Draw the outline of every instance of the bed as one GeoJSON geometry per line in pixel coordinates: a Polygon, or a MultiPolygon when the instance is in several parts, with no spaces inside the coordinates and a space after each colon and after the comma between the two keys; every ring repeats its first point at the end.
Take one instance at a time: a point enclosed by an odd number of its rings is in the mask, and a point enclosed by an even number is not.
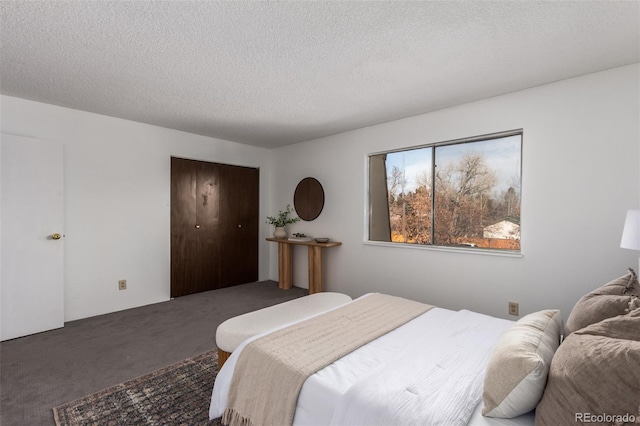
{"type": "MultiPolygon", "coordinates": [[[[359,387],[368,388],[376,386],[376,380],[387,380],[390,370],[395,376],[402,365],[402,377],[414,376],[416,365],[430,365],[424,358],[428,356],[433,365],[447,361],[448,369],[438,368],[441,376],[450,378],[458,369],[460,374],[455,381],[445,380],[442,386],[450,386],[449,392],[459,387],[459,380],[464,380],[465,374],[475,374],[473,396],[460,395],[470,401],[462,410],[461,424],[478,425],[533,425],[533,414],[529,413],[514,419],[491,419],[481,416],[482,405],[479,400],[484,372],[483,366],[469,365],[463,370],[457,368],[459,364],[486,363],[495,342],[514,322],[467,311],[454,311],[435,307],[411,321],[357,349],[314,374],[305,381],[298,398],[293,425],[355,424],[353,415],[359,413],[352,396],[359,387]],[[479,348],[478,357],[470,357],[469,353],[479,348]]],[[[210,418],[221,417],[227,404],[227,395],[237,360],[245,346],[252,341],[269,333],[263,333],[243,342],[226,362],[216,378],[210,409],[210,418]]],[[[393,413],[386,413],[391,417],[378,424],[399,424],[400,419],[393,419],[393,413]]],[[[380,413],[371,414],[380,420],[386,418],[380,413]]],[[[423,370],[423,374],[430,374],[428,370],[423,370]]],[[[447,400],[438,402],[447,405],[447,400]]]]}
{"type": "MultiPolygon", "coordinates": [[[[610,359],[605,360],[630,377],[627,384],[617,382],[607,388],[608,372],[598,379],[610,394],[610,398],[595,398],[601,405],[596,408],[584,404],[595,399],[590,397],[580,399],[580,395],[544,396],[548,373],[550,393],[577,387],[571,382],[575,373],[561,370],[577,351],[567,343],[561,365],[551,369],[552,359],[558,347],[563,328],[558,310],[548,310],[528,315],[516,322],[497,318],[465,310],[455,311],[434,307],[397,328],[356,349],[312,374],[304,381],[297,397],[292,425],[376,425],[418,424],[441,425],[506,426],[580,424],[575,415],[582,409],[606,413],[617,412],[638,415],[640,400],[640,372],[633,368],[640,360],[640,309],[619,311],[629,332],[624,338],[633,346],[623,359],[631,365],[618,365],[610,359]],[[523,357],[514,361],[512,355],[534,341],[534,352],[526,354],[527,372],[513,383],[505,385],[504,373],[522,368],[523,357]],[[492,380],[493,375],[501,375],[493,387],[508,391],[492,406],[492,380]],[[534,409],[541,398],[547,415],[544,421],[534,415],[534,409]]],[[[248,344],[276,331],[272,330],[246,340],[235,350],[219,372],[213,389],[209,414],[211,419],[222,416],[227,406],[230,388],[238,360],[248,344]]],[[[574,331],[570,341],[589,337],[589,325],[582,312],[580,329],[574,331]]],[[[630,306],[640,307],[637,294],[627,295],[630,306]]],[[[617,317],[602,321],[610,329],[620,323],[617,317]]],[[[624,287],[638,293],[637,279],[633,273],[634,287],[624,287]]],[[[298,323],[290,323],[278,329],[285,329],[298,323]]],[[[577,360],[576,365],[585,365],[584,360],[577,360]]],[[[585,376],[592,377],[594,372],[588,371],[585,376]]]]}

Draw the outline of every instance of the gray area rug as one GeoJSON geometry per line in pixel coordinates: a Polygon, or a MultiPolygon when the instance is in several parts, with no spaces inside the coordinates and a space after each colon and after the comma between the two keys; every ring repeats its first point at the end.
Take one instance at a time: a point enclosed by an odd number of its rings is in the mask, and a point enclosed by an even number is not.
{"type": "Polygon", "coordinates": [[[208,413],[212,387],[218,371],[217,349],[196,356],[137,378],[53,408],[55,421],[58,426],[86,425],[221,425],[219,418],[209,422],[208,413]]]}

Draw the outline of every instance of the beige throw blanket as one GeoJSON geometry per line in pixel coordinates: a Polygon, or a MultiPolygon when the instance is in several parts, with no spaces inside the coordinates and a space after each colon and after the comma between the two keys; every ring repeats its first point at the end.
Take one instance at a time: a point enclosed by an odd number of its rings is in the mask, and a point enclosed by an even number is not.
{"type": "Polygon", "coordinates": [[[298,394],[304,382],[309,376],[354,350],[398,327],[429,310],[432,306],[401,298],[376,293],[359,299],[342,307],[267,335],[248,344],[241,353],[237,361],[229,391],[228,404],[221,422],[235,426],[290,425],[293,421],[298,394]]]}

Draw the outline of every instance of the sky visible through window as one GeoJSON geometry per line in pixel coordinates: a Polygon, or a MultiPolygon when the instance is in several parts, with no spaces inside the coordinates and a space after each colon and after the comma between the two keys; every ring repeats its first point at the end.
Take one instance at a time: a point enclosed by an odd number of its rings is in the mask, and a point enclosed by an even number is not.
{"type": "MultiPolygon", "coordinates": [[[[452,162],[458,161],[464,155],[472,152],[482,154],[487,164],[495,173],[498,181],[494,190],[499,193],[506,190],[515,184],[519,185],[521,173],[521,134],[485,141],[481,141],[440,146],[436,147],[436,153],[437,167],[443,167],[452,162]]],[[[419,180],[431,176],[432,152],[431,146],[404,151],[388,153],[386,161],[387,176],[391,176],[392,170],[394,166],[405,172],[406,183],[405,188],[406,193],[414,191],[417,187],[419,180]]]]}

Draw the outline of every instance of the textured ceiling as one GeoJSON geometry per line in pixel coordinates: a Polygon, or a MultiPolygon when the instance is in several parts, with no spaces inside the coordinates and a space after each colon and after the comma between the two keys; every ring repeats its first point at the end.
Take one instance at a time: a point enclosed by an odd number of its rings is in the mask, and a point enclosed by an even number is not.
{"type": "Polygon", "coordinates": [[[320,137],[640,61],[640,3],[636,1],[475,2],[297,2],[81,1],[1,1],[0,93],[253,145],[275,147],[320,137]]]}

